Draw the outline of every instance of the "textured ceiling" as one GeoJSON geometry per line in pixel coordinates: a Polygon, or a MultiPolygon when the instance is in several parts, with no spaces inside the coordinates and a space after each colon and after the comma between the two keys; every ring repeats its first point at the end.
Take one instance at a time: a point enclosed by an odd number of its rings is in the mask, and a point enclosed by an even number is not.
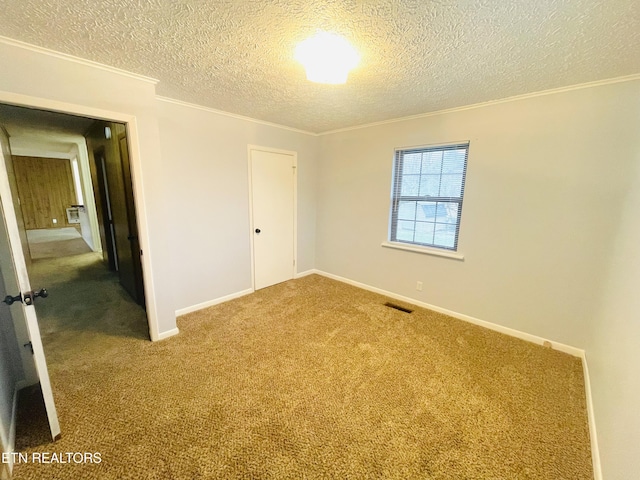
{"type": "Polygon", "coordinates": [[[640,0],[261,0],[207,1],[151,0],[1,0],[0,35],[63,52],[159,79],[157,94],[313,132],[324,131],[471,104],[517,95],[640,72],[640,0]],[[348,38],[361,53],[361,63],[342,87],[309,83],[301,66],[293,59],[294,45],[320,29],[336,32],[348,38]]]}

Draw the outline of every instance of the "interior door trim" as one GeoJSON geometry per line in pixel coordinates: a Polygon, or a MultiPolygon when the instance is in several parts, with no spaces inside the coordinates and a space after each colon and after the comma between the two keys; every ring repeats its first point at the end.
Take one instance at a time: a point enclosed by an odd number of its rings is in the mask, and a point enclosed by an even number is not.
{"type": "Polygon", "coordinates": [[[157,341],[161,339],[159,335],[159,324],[157,306],[158,302],[154,288],[152,251],[149,247],[149,234],[145,193],[143,186],[143,176],[139,143],[139,134],[136,116],[128,114],[60,101],[10,92],[0,91],[0,102],[16,105],[84,116],[97,119],[109,120],[126,124],[126,129],[129,142],[129,150],[134,198],[136,207],[140,245],[144,253],[142,256],[147,316],[151,341],[157,341]]]}

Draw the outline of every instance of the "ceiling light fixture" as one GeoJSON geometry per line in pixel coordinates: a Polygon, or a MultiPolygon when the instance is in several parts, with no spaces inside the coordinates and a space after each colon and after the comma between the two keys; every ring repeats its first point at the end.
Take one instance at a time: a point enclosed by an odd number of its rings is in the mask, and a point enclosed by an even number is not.
{"type": "Polygon", "coordinates": [[[295,49],[295,59],[305,67],[307,79],[313,82],[331,84],[342,84],[346,83],[349,71],[359,63],[360,57],[356,51],[345,38],[332,33],[324,32],[320,32],[300,43],[295,49]]]}

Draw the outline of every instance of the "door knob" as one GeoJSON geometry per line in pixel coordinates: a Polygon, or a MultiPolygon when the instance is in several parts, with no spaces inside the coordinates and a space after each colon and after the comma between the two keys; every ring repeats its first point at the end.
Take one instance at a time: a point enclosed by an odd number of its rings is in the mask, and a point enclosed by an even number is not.
{"type": "Polygon", "coordinates": [[[256,228],[255,231],[255,233],[259,234],[261,231],[259,228],[256,228]]]}
{"type": "Polygon", "coordinates": [[[35,292],[34,292],[33,296],[34,298],[36,297],[47,298],[49,294],[46,288],[41,288],[39,291],[35,292]]]}
{"type": "Polygon", "coordinates": [[[6,296],[4,300],[2,300],[5,304],[10,305],[11,305],[15,302],[22,302],[22,295],[20,294],[16,296],[12,296],[10,295],[6,296]]]}
{"type": "Polygon", "coordinates": [[[23,295],[21,294],[14,296],[8,295],[1,301],[8,305],[11,305],[16,302],[20,302],[26,305],[32,305],[35,298],[39,297],[44,298],[48,297],[48,292],[44,287],[38,291],[32,292],[28,292],[23,295]]]}

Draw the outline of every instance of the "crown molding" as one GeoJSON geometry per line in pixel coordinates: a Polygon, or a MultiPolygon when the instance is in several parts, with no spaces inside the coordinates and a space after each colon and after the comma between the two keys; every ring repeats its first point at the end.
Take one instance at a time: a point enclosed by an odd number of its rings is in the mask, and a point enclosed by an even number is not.
{"type": "Polygon", "coordinates": [[[282,129],[298,133],[300,133],[312,136],[318,136],[320,134],[271,122],[265,121],[220,110],[167,97],[156,95],[156,99],[159,101],[196,109],[224,116],[251,122],[263,125],[282,129]]]}
{"type": "Polygon", "coordinates": [[[150,83],[155,85],[159,83],[159,80],[149,77],[124,70],[97,62],[70,55],[10,38],[8,37],[0,36],[0,43],[9,45],[21,48],[45,55],[69,61],[83,65],[88,66],[131,78],[150,83]]]}
{"type": "MultiPolygon", "coordinates": [[[[156,100],[201,110],[216,114],[312,136],[321,136],[361,129],[382,125],[418,119],[439,115],[458,112],[532,98],[583,89],[631,81],[640,80],[640,73],[636,74],[573,85],[508,97],[474,104],[390,119],[331,130],[317,133],[220,110],[163,96],[156,96],[156,100]]],[[[69,61],[157,85],[159,80],[100,63],[31,44],[0,35],[0,43],[21,48],[45,55],[69,61]]]]}
{"type": "Polygon", "coordinates": [[[475,104],[413,115],[375,122],[349,127],[321,132],[316,135],[321,136],[361,129],[381,125],[406,121],[474,109],[537,97],[584,89],[612,84],[640,80],[640,74],[635,74],[631,75],[618,77],[557,88],[508,97],[475,104]]]}

